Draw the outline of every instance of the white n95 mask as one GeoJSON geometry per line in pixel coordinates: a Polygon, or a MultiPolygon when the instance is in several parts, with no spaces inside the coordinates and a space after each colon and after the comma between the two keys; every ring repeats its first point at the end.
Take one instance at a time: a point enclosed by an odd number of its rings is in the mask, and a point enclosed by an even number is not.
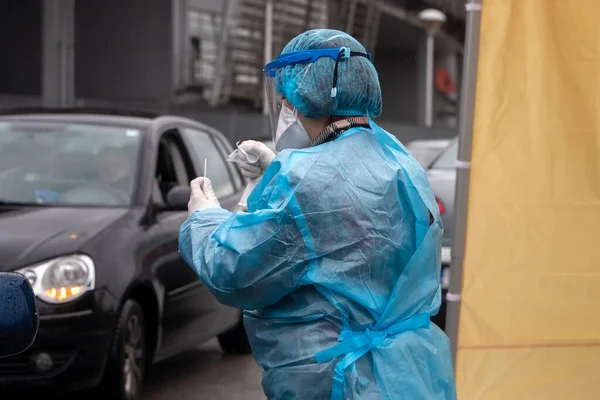
{"type": "Polygon", "coordinates": [[[307,132],[302,125],[298,117],[296,108],[293,111],[284,105],[281,105],[281,110],[279,116],[275,138],[275,147],[277,152],[287,149],[298,149],[305,148],[310,142],[310,138],[307,132]]]}

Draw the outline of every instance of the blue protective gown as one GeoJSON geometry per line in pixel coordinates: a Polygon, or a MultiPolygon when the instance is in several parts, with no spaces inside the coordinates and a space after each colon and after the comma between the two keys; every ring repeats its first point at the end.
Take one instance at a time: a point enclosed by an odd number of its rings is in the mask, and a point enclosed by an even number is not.
{"type": "Polygon", "coordinates": [[[371,121],[371,129],[353,128],[334,141],[312,148],[282,152],[274,160],[248,200],[249,212],[232,214],[222,208],[197,211],[181,226],[179,246],[182,256],[221,303],[245,310],[244,322],[256,360],[263,368],[263,388],[268,399],[411,399],[456,399],[448,338],[438,327],[429,323],[429,317],[437,313],[441,303],[440,266],[442,226],[437,205],[423,170],[398,141],[371,121]],[[434,221],[430,224],[430,211],[434,221]]]}

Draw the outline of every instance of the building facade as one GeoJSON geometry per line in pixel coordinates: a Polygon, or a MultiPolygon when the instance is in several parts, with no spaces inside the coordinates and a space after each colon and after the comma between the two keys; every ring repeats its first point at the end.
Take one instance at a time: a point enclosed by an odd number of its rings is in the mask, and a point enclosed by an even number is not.
{"type": "Polygon", "coordinates": [[[362,42],[373,55],[382,86],[384,108],[381,120],[394,129],[413,130],[424,124],[426,104],[426,35],[415,14],[427,6],[445,7],[449,19],[435,39],[435,67],[434,126],[429,130],[432,136],[449,135],[455,130],[458,94],[459,80],[462,49],[462,16],[456,2],[449,0],[88,0],[21,0],[10,3],[0,15],[1,22],[0,49],[4,55],[0,68],[0,108],[44,105],[53,107],[98,106],[137,108],[186,114],[213,124],[232,139],[264,136],[267,131],[263,116],[262,65],[278,54],[290,38],[307,29],[330,27],[346,31],[362,42]]]}

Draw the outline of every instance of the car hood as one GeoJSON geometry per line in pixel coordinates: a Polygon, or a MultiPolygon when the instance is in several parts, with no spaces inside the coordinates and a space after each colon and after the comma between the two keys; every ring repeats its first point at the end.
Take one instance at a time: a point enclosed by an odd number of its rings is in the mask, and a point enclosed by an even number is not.
{"type": "Polygon", "coordinates": [[[0,208],[0,271],[8,271],[61,255],[78,251],[85,242],[127,213],[126,209],[91,208],[35,207],[21,207],[19,208],[0,208]]]}

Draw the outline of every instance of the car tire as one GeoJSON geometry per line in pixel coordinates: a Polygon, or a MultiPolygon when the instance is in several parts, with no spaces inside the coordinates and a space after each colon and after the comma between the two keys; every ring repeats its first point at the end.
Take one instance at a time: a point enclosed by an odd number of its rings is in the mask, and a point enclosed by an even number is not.
{"type": "Polygon", "coordinates": [[[219,342],[224,353],[234,355],[251,354],[251,349],[250,344],[244,327],[242,318],[240,317],[238,323],[231,329],[218,336],[219,342]]]}
{"type": "Polygon", "coordinates": [[[145,329],[143,311],[139,303],[134,300],[129,299],[124,304],[121,310],[103,380],[101,385],[106,399],[117,400],[137,400],[141,398],[147,356],[145,329]]]}

